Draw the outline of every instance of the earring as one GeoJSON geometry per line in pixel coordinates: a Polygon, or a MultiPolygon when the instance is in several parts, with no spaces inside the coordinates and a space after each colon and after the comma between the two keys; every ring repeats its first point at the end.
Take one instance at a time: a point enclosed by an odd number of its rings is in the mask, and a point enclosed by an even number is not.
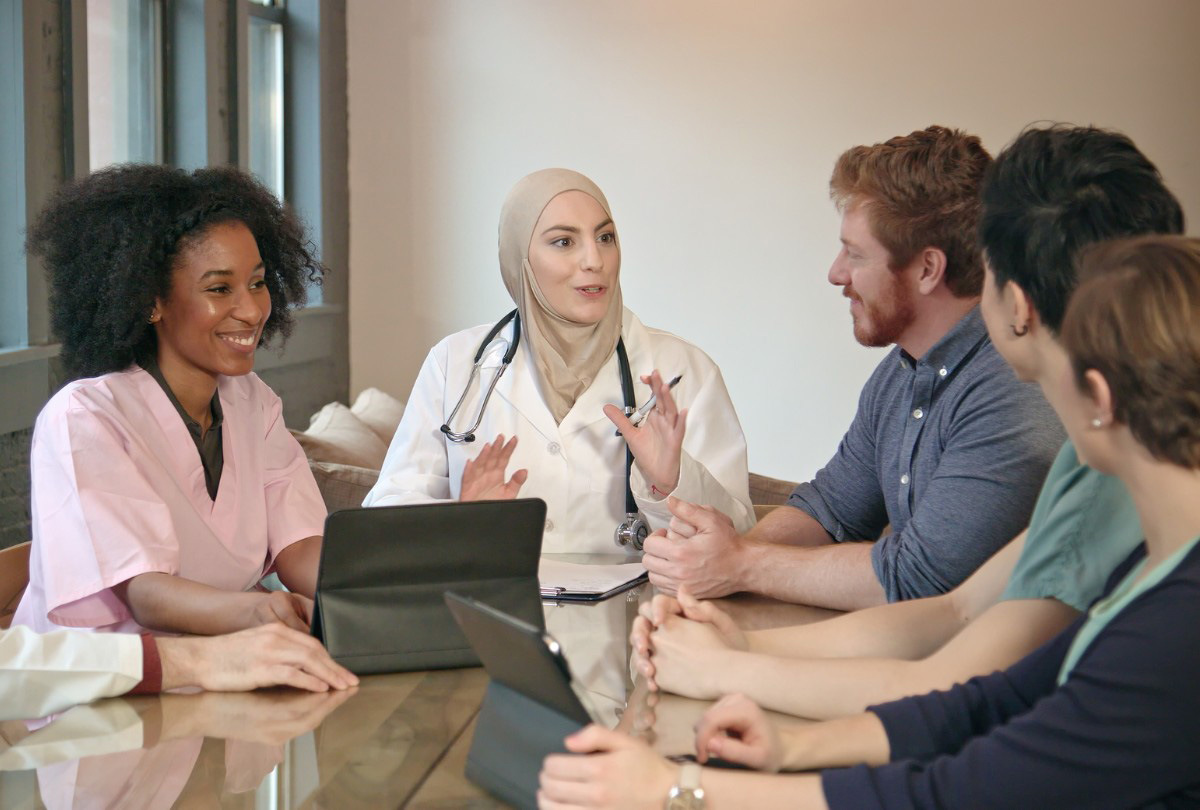
{"type": "Polygon", "coordinates": [[[147,323],[152,324],[156,323],[159,319],[159,315],[156,313],[151,314],[147,320],[147,323]]]}
{"type": "Polygon", "coordinates": [[[1027,334],[1029,330],[1029,324],[1024,324],[1018,332],[1018,330],[1015,325],[1010,324],[1010,328],[1014,335],[1018,337],[1023,336],[1027,334]]]}
{"type": "Polygon", "coordinates": [[[1103,421],[1099,417],[1091,419],[1091,425],[1093,428],[1098,429],[1103,427],[1103,421]]]}

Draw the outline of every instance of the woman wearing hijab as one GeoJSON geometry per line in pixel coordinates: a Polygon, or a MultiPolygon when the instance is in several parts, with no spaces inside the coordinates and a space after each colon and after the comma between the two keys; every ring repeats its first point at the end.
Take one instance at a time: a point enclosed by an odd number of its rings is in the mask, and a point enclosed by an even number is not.
{"type": "Polygon", "coordinates": [[[619,242],[607,199],[596,185],[578,172],[549,168],[524,177],[510,192],[500,213],[499,254],[502,278],[517,307],[517,316],[497,331],[489,323],[448,336],[431,350],[421,370],[376,485],[363,502],[366,507],[451,499],[474,500],[521,496],[542,498],[548,506],[544,552],[614,552],[614,529],[626,519],[626,445],[634,458],[628,480],[639,511],[652,530],[667,526],[667,495],[710,505],[730,516],[741,531],[754,525],[748,490],[745,440],[719,370],[707,355],[674,335],[646,327],[621,303],[619,242]],[[633,428],[623,414],[622,352],[627,356],[636,408],[656,398],[644,421],[633,428]],[[481,353],[479,375],[472,375],[476,353],[481,353]],[[663,378],[681,377],[673,390],[663,378]]]}

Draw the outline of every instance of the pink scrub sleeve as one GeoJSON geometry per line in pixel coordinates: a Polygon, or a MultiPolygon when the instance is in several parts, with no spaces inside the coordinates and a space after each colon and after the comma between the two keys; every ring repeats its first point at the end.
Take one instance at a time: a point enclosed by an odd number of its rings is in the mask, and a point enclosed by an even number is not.
{"type": "Polygon", "coordinates": [[[267,385],[256,378],[255,382],[264,401],[265,433],[264,471],[269,561],[269,570],[274,567],[274,562],[280,552],[293,543],[308,537],[322,535],[327,510],[302,448],[287,430],[283,419],[281,401],[267,385]]]}
{"type": "Polygon", "coordinates": [[[105,415],[93,411],[81,400],[71,396],[62,407],[45,409],[36,427],[31,456],[33,518],[38,527],[38,551],[33,562],[40,568],[34,576],[41,584],[47,616],[56,624],[71,627],[98,627],[132,618],[128,608],[110,590],[113,586],[146,572],[179,573],[179,550],[169,509],[135,462],[136,453],[149,451],[105,415]]]}

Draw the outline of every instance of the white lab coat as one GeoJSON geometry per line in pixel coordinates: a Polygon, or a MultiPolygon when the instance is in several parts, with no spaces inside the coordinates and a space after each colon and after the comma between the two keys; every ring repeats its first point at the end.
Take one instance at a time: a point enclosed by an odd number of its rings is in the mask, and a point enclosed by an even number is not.
{"type": "MultiPolygon", "coordinates": [[[[451,443],[439,429],[467,385],[475,353],[493,324],[486,324],[448,336],[431,350],[416,380],[402,420],[388,450],[378,482],[365,499],[364,506],[380,506],[459,498],[464,464],[499,434],[519,437],[507,474],[526,467],[530,474],[519,496],[543,498],[548,508],[542,552],[616,553],[614,530],[625,518],[625,444],[601,409],[604,404],[623,405],[617,356],[615,351],[558,425],[543,400],[527,340],[522,341],[509,369],[501,376],[472,443],[451,443]]],[[[755,524],[749,497],[745,439],[718,367],[701,350],[672,334],[647,328],[626,308],[621,326],[639,406],[649,397],[649,388],[638,378],[657,368],[664,378],[683,375],[673,394],[680,407],[689,409],[676,497],[714,507],[730,516],[741,532],[755,524]]],[[[485,355],[483,366],[451,428],[462,432],[473,422],[486,386],[499,366],[513,329],[507,325],[485,355]]],[[[670,519],[665,497],[653,495],[635,463],[632,481],[636,501],[652,529],[665,527],[670,519]]]]}
{"type": "Polygon", "coordinates": [[[135,687],[143,679],[143,651],[140,637],[132,634],[94,633],[78,630],[61,630],[39,635],[26,626],[15,626],[0,633],[0,720],[35,718],[58,711],[75,704],[124,693],[135,687]]]}

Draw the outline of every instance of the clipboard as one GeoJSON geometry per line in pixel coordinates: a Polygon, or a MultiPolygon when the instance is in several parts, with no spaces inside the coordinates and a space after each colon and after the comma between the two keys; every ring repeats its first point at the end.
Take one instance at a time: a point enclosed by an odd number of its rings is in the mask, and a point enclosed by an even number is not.
{"type": "Polygon", "coordinates": [[[539,566],[540,595],[544,601],[561,602],[598,602],[624,592],[644,583],[648,580],[647,572],[640,562],[621,557],[615,562],[602,560],[610,555],[548,555],[542,556],[539,566]]]}

